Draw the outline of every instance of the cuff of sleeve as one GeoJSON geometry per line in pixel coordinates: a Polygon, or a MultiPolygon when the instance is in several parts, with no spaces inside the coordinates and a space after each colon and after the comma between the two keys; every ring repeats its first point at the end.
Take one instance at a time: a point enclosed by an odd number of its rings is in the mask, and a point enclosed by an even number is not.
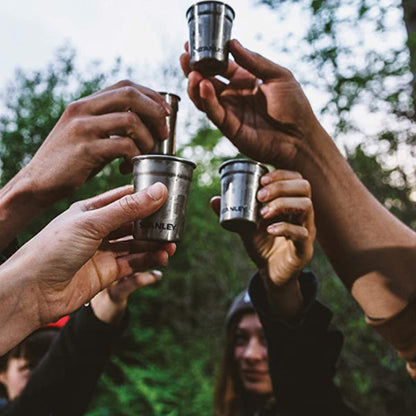
{"type": "Polygon", "coordinates": [[[99,320],[95,315],[91,307],[88,305],[81,308],[78,313],[74,315],[74,325],[78,327],[78,330],[83,332],[85,337],[95,339],[99,338],[110,339],[119,337],[128,325],[129,319],[129,313],[127,309],[121,323],[117,325],[112,325],[99,320]]]}
{"type": "Polygon", "coordinates": [[[314,331],[317,321],[326,328],[332,317],[331,311],[316,300],[318,288],[318,282],[316,276],[310,271],[303,271],[299,277],[299,281],[303,297],[303,305],[300,314],[293,320],[288,321],[274,314],[267,297],[267,290],[264,284],[263,280],[258,272],[252,277],[249,286],[249,292],[251,300],[257,312],[262,320],[266,319],[272,322],[278,322],[290,329],[303,328],[309,327],[314,331]]]}
{"type": "Polygon", "coordinates": [[[366,322],[371,326],[389,343],[398,351],[400,356],[407,361],[407,369],[412,378],[416,380],[416,296],[414,296],[403,310],[394,316],[388,319],[384,319],[376,320],[366,317],[366,322]]]}

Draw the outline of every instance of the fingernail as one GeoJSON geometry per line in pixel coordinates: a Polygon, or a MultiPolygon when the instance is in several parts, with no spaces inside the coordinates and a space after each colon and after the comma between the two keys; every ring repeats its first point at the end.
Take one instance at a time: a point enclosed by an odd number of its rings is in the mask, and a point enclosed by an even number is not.
{"type": "Polygon", "coordinates": [[[264,200],[266,199],[268,195],[268,191],[264,188],[259,191],[258,192],[257,196],[259,200],[264,200]]]}
{"type": "Polygon", "coordinates": [[[155,201],[157,201],[161,199],[164,195],[165,191],[165,187],[162,183],[158,182],[149,187],[146,192],[150,197],[152,199],[155,201]]]}
{"type": "Polygon", "coordinates": [[[265,175],[263,176],[262,176],[260,181],[262,185],[267,185],[267,184],[271,183],[271,178],[269,176],[265,175]]]}
{"type": "Polygon", "coordinates": [[[270,233],[273,233],[276,229],[277,228],[276,225],[272,224],[274,225],[271,225],[267,227],[267,231],[270,233]]]}
{"type": "Polygon", "coordinates": [[[163,276],[162,272],[158,270],[152,270],[151,273],[157,280],[161,280],[163,276]]]}
{"type": "Polygon", "coordinates": [[[164,102],[163,100],[162,105],[164,108],[167,116],[170,116],[172,111],[170,106],[165,100],[164,102]]]}
{"type": "Polygon", "coordinates": [[[269,209],[266,205],[265,207],[261,208],[261,215],[264,216],[268,214],[269,213],[269,209]]]}

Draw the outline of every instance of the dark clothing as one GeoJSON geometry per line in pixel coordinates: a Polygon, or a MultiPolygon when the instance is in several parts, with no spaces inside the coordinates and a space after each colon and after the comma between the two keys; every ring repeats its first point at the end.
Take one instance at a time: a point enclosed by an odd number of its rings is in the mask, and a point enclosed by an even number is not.
{"type": "Polygon", "coordinates": [[[333,380],[335,373],[335,365],[341,349],[343,341],[342,333],[330,325],[332,315],[331,311],[316,300],[317,288],[317,278],[310,272],[303,272],[300,278],[301,289],[304,299],[304,306],[300,316],[293,322],[289,322],[274,316],[267,299],[267,293],[262,279],[258,273],[250,281],[249,292],[250,296],[264,329],[268,347],[269,368],[276,400],[273,410],[266,411],[262,416],[294,416],[309,415],[332,416],[357,415],[355,411],[351,410],[342,400],[333,380]]]}
{"type": "Polygon", "coordinates": [[[97,319],[90,307],[82,307],[68,322],[62,329],[45,356],[33,371],[27,385],[19,398],[1,408],[0,415],[21,416],[35,415],[40,416],[79,416],[85,413],[96,386],[97,381],[105,365],[108,361],[113,344],[119,337],[126,323],[126,318],[121,326],[112,326],[97,319]]]}

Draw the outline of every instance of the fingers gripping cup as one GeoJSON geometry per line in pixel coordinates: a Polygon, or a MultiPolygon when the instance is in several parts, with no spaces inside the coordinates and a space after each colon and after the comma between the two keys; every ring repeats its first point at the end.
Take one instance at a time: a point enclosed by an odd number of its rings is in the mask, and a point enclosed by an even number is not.
{"type": "Polygon", "coordinates": [[[154,241],[177,242],[182,239],[184,231],[187,202],[194,169],[196,166],[193,162],[173,156],[171,155],[148,155],[138,156],[133,158],[134,170],[134,183],[135,193],[157,182],[162,182],[167,186],[168,192],[167,200],[159,210],[147,218],[134,221],[133,234],[134,238],[138,240],[154,241]]]}
{"type": "Polygon", "coordinates": [[[186,14],[189,30],[189,43],[190,63],[191,69],[195,70],[206,76],[210,76],[223,73],[227,69],[228,63],[228,41],[230,40],[233,21],[235,16],[235,12],[231,7],[224,3],[216,1],[202,1],[191,6],[188,10],[186,14]]]}
{"type": "Polygon", "coordinates": [[[221,176],[221,198],[220,223],[225,229],[235,232],[245,232],[252,231],[256,229],[259,217],[259,203],[256,196],[260,186],[260,178],[268,172],[268,168],[260,163],[254,161],[242,159],[236,159],[224,162],[221,166],[219,171],[221,176]]]}
{"type": "Polygon", "coordinates": [[[170,93],[166,92],[158,92],[170,106],[172,110],[170,115],[166,117],[167,124],[169,133],[168,138],[162,141],[156,141],[153,149],[152,154],[156,154],[173,155],[176,153],[176,127],[177,115],[179,107],[180,97],[175,94],[170,93]]]}

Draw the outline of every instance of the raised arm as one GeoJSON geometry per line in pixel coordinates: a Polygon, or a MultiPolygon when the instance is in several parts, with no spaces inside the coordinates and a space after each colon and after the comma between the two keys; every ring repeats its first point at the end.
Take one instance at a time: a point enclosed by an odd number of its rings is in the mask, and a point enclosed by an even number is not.
{"type": "Polygon", "coordinates": [[[131,236],[131,221],[148,216],[159,209],[166,199],[167,191],[163,184],[157,183],[146,189],[133,194],[133,187],[129,186],[116,189],[90,199],[76,203],[46,226],[42,231],[20,249],[6,262],[0,268],[0,353],[4,353],[27,335],[39,327],[75,310],[113,282],[148,268],[166,264],[170,255],[175,252],[175,245],[136,241],[131,236]]]}
{"type": "Polygon", "coordinates": [[[163,139],[167,137],[166,116],[171,109],[159,94],[147,88],[128,81],[122,81],[106,89],[72,103],[66,109],[58,122],[29,163],[8,183],[0,191],[0,251],[5,248],[30,220],[51,204],[75,191],[90,177],[96,174],[109,162],[117,158],[126,158],[120,167],[126,171],[131,157],[151,151],[154,138],[163,139]]]}
{"type": "MultiPolygon", "coordinates": [[[[416,326],[409,323],[416,312],[416,303],[410,303],[416,294],[416,233],[403,224],[375,199],[359,180],[313,113],[312,109],[299,84],[288,70],[241,46],[237,41],[233,40],[229,45],[236,62],[231,62],[225,77],[230,81],[227,85],[214,78],[203,78],[198,72],[189,72],[189,54],[182,54],[181,63],[188,80],[188,92],[193,101],[244,154],[256,160],[272,164],[277,167],[297,170],[310,182],[313,193],[318,239],[338,275],[361,306],[371,323],[384,324],[401,312],[411,317],[402,327],[395,321],[385,330],[378,324],[378,329],[408,360],[416,354],[416,326]]],[[[400,314],[399,319],[404,322],[400,314]]]]}

